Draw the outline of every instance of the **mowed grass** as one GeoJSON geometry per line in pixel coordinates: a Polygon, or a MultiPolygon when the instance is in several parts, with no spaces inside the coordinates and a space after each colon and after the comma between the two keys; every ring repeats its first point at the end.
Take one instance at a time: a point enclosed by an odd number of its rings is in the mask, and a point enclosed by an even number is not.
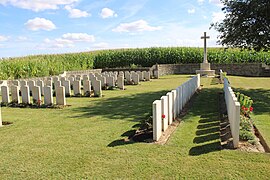
{"type": "Polygon", "coordinates": [[[247,77],[249,78],[241,77],[236,77],[230,76],[228,77],[230,81],[232,86],[235,90],[245,94],[246,95],[250,96],[251,98],[254,102],[253,106],[254,108],[254,113],[252,113],[252,118],[259,129],[263,135],[263,136],[270,147],[270,78],[261,78],[247,77]]]}
{"type": "Polygon", "coordinates": [[[117,178],[126,179],[134,179],[193,178],[204,179],[208,178],[215,179],[244,179],[249,178],[256,179],[268,179],[270,175],[270,155],[261,153],[250,153],[233,150],[221,150],[218,125],[219,121],[218,112],[218,94],[221,90],[222,85],[215,84],[211,78],[202,78],[203,90],[196,98],[192,107],[166,145],[159,145],[143,143],[126,143],[122,140],[138,127],[140,121],[151,115],[152,102],[189,79],[187,75],[164,76],[160,79],[142,83],[138,86],[127,86],[125,91],[116,90],[112,91],[103,91],[105,97],[99,98],[68,98],[67,103],[72,106],[62,109],[34,109],[2,108],[3,120],[13,122],[13,124],[0,129],[1,140],[0,145],[1,150],[0,173],[0,179],[73,179],[96,178],[113,179],[117,178]]]}

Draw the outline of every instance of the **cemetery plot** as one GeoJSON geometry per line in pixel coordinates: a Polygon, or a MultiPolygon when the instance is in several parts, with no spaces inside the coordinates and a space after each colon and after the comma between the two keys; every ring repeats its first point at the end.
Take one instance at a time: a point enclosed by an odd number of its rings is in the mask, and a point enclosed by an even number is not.
{"type": "MultiPolygon", "coordinates": [[[[141,82],[142,86],[130,86],[124,91],[103,91],[105,96],[101,98],[68,98],[71,107],[60,110],[54,109],[38,109],[2,108],[3,121],[14,122],[10,127],[0,128],[1,139],[0,143],[1,149],[1,155],[0,167],[6,170],[0,174],[2,179],[44,179],[51,177],[58,179],[65,179],[67,174],[72,179],[90,178],[105,179],[153,179],[165,179],[184,178],[193,179],[200,178],[204,179],[243,178],[258,177],[266,180],[270,175],[270,158],[268,154],[260,153],[252,153],[223,150],[220,141],[220,133],[218,107],[218,92],[222,91],[222,84],[211,85],[212,79],[201,78],[203,88],[196,98],[186,116],[181,119],[181,124],[170,138],[166,145],[161,146],[156,144],[137,143],[133,141],[126,142],[125,139],[137,130],[141,120],[152,114],[152,103],[180,85],[189,80],[190,76],[173,75],[164,77],[150,82],[141,82]]],[[[258,119],[264,116],[269,118],[267,106],[260,110],[259,104],[267,103],[270,97],[267,92],[270,88],[264,88],[264,91],[255,91],[264,97],[260,100],[255,95],[254,102],[260,102],[257,106],[259,114],[254,114],[258,119]]],[[[266,118],[260,125],[268,128],[266,118]]],[[[231,84],[235,85],[240,77],[235,77],[231,84]]],[[[266,87],[269,81],[264,81],[261,87],[266,87]]],[[[253,80],[247,78],[246,82],[253,80]]]]}

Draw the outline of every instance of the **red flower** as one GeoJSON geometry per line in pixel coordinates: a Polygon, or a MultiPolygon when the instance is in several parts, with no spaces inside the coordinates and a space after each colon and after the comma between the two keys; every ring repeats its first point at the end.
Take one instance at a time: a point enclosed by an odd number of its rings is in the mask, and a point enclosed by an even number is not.
{"type": "Polygon", "coordinates": [[[245,108],[246,107],[242,106],[242,110],[245,110],[245,108]]]}
{"type": "Polygon", "coordinates": [[[253,111],[253,107],[250,107],[249,111],[250,110],[251,113],[253,111]]]}
{"type": "Polygon", "coordinates": [[[164,119],[166,117],[163,113],[162,115],[162,119],[164,119]]]}
{"type": "Polygon", "coordinates": [[[250,109],[246,108],[245,107],[245,111],[248,111],[250,109]]]}

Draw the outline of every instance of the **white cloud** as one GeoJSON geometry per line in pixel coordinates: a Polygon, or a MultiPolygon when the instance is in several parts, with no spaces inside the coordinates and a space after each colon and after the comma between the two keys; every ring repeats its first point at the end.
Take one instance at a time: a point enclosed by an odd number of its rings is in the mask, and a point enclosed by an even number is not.
{"type": "Polygon", "coordinates": [[[66,6],[65,7],[65,8],[68,12],[69,10],[69,17],[73,18],[77,18],[86,17],[90,16],[92,14],[87,13],[89,12],[78,10],[80,9],[75,9],[68,5],[66,6]]]}
{"type": "Polygon", "coordinates": [[[194,8],[192,9],[188,9],[188,13],[191,14],[195,13],[195,9],[194,8]]]}
{"type": "Polygon", "coordinates": [[[0,35],[0,42],[6,41],[10,38],[8,36],[4,36],[0,35]]]}
{"type": "Polygon", "coordinates": [[[101,42],[101,43],[94,44],[93,47],[97,49],[102,49],[110,47],[109,46],[109,44],[105,42],[101,42]]]}
{"type": "Polygon", "coordinates": [[[63,34],[62,37],[64,39],[69,40],[75,42],[73,41],[78,41],[76,42],[80,41],[83,42],[81,41],[88,42],[93,42],[95,41],[95,37],[92,35],[91,35],[84,33],[65,33],[67,34],[63,34]]]}
{"type": "Polygon", "coordinates": [[[43,43],[37,46],[38,49],[54,49],[67,48],[74,47],[76,42],[93,42],[95,41],[95,37],[92,35],[91,35],[84,33],[65,33],[67,34],[63,34],[60,38],[50,39],[48,38],[44,39],[43,43]]]}
{"type": "Polygon", "coordinates": [[[149,31],[153,31],[160,30],[161,28],[160,26],[156,27],[148,25],[148,24],[149,23],[144,20],[139,20],[134,22],[128,23],[123,23],[118,26],[111,31],[118,32],[138,32],[149,31]]]}
{"type": "Polygon", "coordinates": [[[222,12],[213,12],[212,15],[212,22],[214,23],[222,21],[225,17],[225,14],[222,12]]]}
{"type": "Polygon", "coordinates": [[[220,7],[223,7],[223,3],[219,0],[209,0],[209,4],[210,3],[214,4],[220,7]]]}
{"type": "Polygon", "coordinates": [[[112,10],[108,8],[103,8],[100,14],[102,18],[117,17],[117,14],[112,10]]]}
{"type": "Polygon", "coordinates": [[[25,24],[25,25],[28,29],[33,31],[42,30],[50,31],[51,30],[56,29],[56,26],[54,25],[52,21],[42,18],[36,17],[36,18],[28,20],[25,24]]]}
{"type": "Polygon", "coordinates": [[[0,0],[0,4],[5,5],[11,5],[19,8],[33,10],[31,11],[36,11],[36,12],[45,10],[50,9],[57,9],[62,5],[67,5],[72,4],[78,1],[79,0],[47,0],[49,1],[41,0],[0,0]]]}

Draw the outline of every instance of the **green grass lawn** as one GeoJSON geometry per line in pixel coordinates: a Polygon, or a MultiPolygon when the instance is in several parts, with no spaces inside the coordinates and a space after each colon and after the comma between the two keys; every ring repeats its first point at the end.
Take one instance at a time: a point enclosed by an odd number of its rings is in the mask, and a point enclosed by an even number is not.
{"type": "Polygon", "coordinates": [[[254,103],[253,105],[254,109],[254,113],[252,114],[252,118],[264,137],[268,144],[269,146],[270,144],[270,78],[254,78],[248,77],[250,78],[238,77],[233,77],[228,76],[232,86],[235,90],[245,94],[249,96],[253,99],[254,103]]]}
{"type": "MultiPolygon", "coordinates": [[[[68,98],[67,103],[72,106],[62,109],[34,109],[2,108],[3,120],[13,122],[13,124],[0,129],[1,140],[0,145],[1,150],[0,173],[0,179],[81,179],[88,178],[155,179],[171,178],[226,179],[268,179],[270,175],[270,155],[261,153],[250,153],[233,150],[221,150],[219,135],[218,96],[222,86],[214,83],[211,78],[202,80],[203,90],[196,98],[192,107],[166,145],[161,145],[142,143],[126,143],[122,140],[138,127],[139,122],[151,114],[152,102],[189,79],[186,75],[165,76],[160,79],[142,83],[138,86],[127,86],[125,91],[116,90],[103,92],[104,98],[68,98]]],[[[232,84],[240,88],[238,77],[231,77],[232,84]]],[[[255,111],[261,107],[254,105],[255,111]]],[[[261,117],[254,112],[256,119],[261,117]]],[[[265,84],[261,89],[267,91],[265,84]]],[[[267,126],[267,119],[264,126],[262,122],[261,127],[267,126]]],[[[266,112],[259,115],[267,114],[266,112]]],[[[261,99],[265,103],[269,103],[261,99]]]]}

